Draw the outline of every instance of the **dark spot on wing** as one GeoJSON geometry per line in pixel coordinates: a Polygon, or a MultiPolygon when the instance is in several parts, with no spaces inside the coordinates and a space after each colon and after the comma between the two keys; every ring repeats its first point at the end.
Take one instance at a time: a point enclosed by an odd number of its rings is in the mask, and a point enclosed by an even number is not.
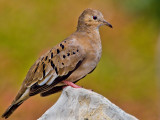
{"type": "Polygon", "coordinates": [[[64,65],[64,63],[61,64],[64,65]]]}
{"type": "Polygon", "coordinates": [[[54,70],[54,68],[55,66],[52,60],[51,61],[51,65],[54,70]]]}
{"type": "Polygon", "coordinates": [[[55,69],[56,73],[58,76],[58,71],[56,66],[55,69]]]}
{"type": "Polygon", "coordinates": [[[44,62],[42,62],[43,66],[43,77],[45,77],[45,66],[44,62]]]}
{"type": "Polygon", "coordinates": [[[38,65],[35,69],[34,73],[36,73],[36,72],[38,68],[38,65]]]}
{"type": "Polygon", "coordinates": [[[53,52],[51,52],[51,58],[53,58],[53,52]]]}
{"type": "Polygon", "coordinates": [[[57,53],[58,55],[60,51],[58,50],[60,49],[57,49],[57,53]]]}
{"type": "Polygon", "coordinates": [[[63,50],[64,49],[64,45],[62,44],[60,44],[60,46],[63,50]]]}
{"type": "Polygon", "coordinates": [[[37,70],[39,66],[39,63],[38,63],[36,68],[35,69],[34,73],[36,73],[37,70]]]}
{"type": "Polygon", "coordinates": [[[45,64],[43,64],[43,71],[45,68],[45,64]]]}
{"type": "Polygon", "coordinates": [[[64,54],[63,56],[64,60],[66,56],[64,54]]]}
{"type": "Polygon", "coordinates": [[[77,51],[78,52],[79,52],[78,48],[77,51]]]}
{"type": "Polygon", "coordinates": [[[48,58],[48,57],[47,55],[45,58],[45,62],[48,58]]]}
{"type": "Polygon", "coordinates": [[[70,56],[70,53],[67,53],[67,56],[70,56]]]}
{"type": "Polygon", "coordinates": [[[75,52],[72,53],[75,54],[75,52]]]}
{"type": "Polygon", "coordinates": [[[43,70],[43,79],[45,76],[45,70],[43,70]]]}

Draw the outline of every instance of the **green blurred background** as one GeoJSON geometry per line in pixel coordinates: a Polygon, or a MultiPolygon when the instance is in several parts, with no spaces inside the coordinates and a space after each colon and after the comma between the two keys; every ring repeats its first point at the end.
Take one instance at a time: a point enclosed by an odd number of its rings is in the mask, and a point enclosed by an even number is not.
{"type": "MultiPolygon", "coordinates": [[[[160,83],[160,28],[160,1],[156,0],[78,0],[16,0],[12,1],[4,0],[0,0],[0,79],[0,91],[1,95],[0,104],[0,113],[1,115],[14,98],[26,74],[30,67],[39,56],[46,51],[64,39],[69,35],[76,30],[77,20],[82,11],[87,8],[92,8],[100,10],[108,21],[113,25],[113,29],[106,27],[101,27],[100,31],[101,35],[103,50],[101,61],[94,72],[77,83],[85,88],[91,89],[103,95],[124,110],[142,120],[156,120],[160,119],[159,115],[160,111],[159,107],[159,96],[158,87],[160,83]]],[[[56,102],[60,94],[60,93],[47,97],[43,98],[38,95],[29,99],[11,116],[9,120],[34,120],[38,118],[50,107],[56,102]]]]}

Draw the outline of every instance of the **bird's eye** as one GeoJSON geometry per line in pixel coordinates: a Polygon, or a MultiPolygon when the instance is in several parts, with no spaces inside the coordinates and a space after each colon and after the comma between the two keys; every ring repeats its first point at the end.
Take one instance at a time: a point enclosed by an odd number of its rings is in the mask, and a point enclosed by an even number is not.
{"type": "Polygon", "coordinates": [[[97,18],[97,16],[93,16],[93,19],[96,20],[97,18]]]}

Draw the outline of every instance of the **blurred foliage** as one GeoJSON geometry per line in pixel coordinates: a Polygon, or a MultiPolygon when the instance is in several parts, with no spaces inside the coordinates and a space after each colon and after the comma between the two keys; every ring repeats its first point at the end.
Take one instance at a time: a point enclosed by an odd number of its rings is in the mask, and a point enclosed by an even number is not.
{"type": "MultiPolygon", "coordinates": [[[[157,107],[159,102],[158,102],[156,77],[155,72],[156,72],[155,53],[159,31],[160,9],[159,5],[160,1],[156,0],[141,0],[137,1],[133,0],[125,0],[121,1],[117,0],[98,0],[100,1],[92,0],[68,0],[64,1],[48,0],[45,1],[41,0],[25,0],[21,1],[19,0],[11,1],[1,0],[0,4],[0,75],[1,79],[0,84],[1,97],[0,114],[4,112],[5,108],[10,104],[17,92],[29,68],[40,55],[64,39],[76,29],[77,21],[78,17],[83,10],[87,8],[92,8],[100,10],[104,15],[105,18],[113,25],[113,29],[103,27],[100,29],[103,51],[101,60],[98,66],[94,72],[83,79],[78,84],[86,88],[92,89],[108,98],[113,102],[126,111],[134,115],[140,119],[149,120],[154,120],[158,119],[159,112],[157,107]]],[[[36,96],[28,100],[11,116],[10,120],[33,120],[39,117],[57,100],[60,93],[44,98],[36,96]]]]}
{"type": "Polygon", "coordinates": [[[125,1],[121,2],[118,0],[116,0],[116,3],[120,4],[124,6],[125,11],[128,11],[128,13],[137,14],[140,16],[145,16],[145,17],[150,19],[146,19],[146,21],[151,20],[153,20],[157,22],[157,24],[159,24],[160,16],[160,9],[159,4],[160,6],[160,1],[158,0],[138,0],[140,1],[133,0],[127,1],[129,0],[123,0],[125,1]]]}

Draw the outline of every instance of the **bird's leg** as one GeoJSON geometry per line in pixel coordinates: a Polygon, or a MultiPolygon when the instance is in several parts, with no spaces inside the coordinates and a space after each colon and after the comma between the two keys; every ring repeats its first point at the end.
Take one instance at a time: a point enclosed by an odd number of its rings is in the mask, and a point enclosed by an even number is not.
{"type": "Polygon", "coordinates": [[[75,88],[81,88],[81,87],[69,81],[65,80],[63,82],[67,85],[72,87],[75,88]]]}

